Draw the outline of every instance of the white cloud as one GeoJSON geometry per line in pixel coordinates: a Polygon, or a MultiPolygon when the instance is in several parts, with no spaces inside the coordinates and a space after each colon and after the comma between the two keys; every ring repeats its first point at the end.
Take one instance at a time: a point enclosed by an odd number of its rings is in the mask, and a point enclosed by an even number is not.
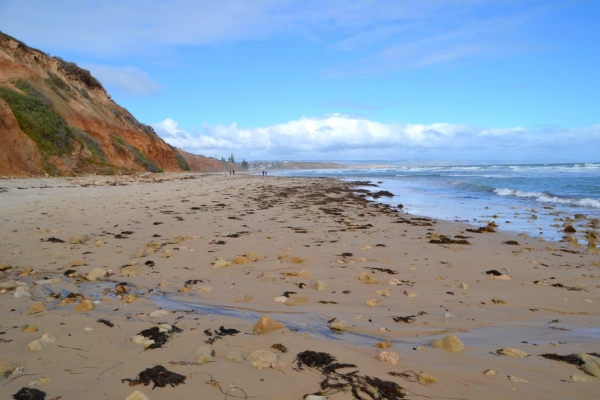
{"type": "Polygon", "coordinates": [[[286,159],[303,160],[349,160],[427,158],[503,160],[501,159],[541,159],[570,157],[579,160],[589,160],[598,158],[591,150],[600,146],[600,125],[577,129],[546,128],[539,130],[530,130],[519,127],[505,128],[489,128],[445,123],[423,124],[386,124],[366,119],[335,114],[317,118],[302,118],[282,124],[265,127],[240,128],[235,124],[210,126],[205,124],[201,129],[186,131],[179,127],[178,123],[170,118],[152,125],[158,134],[170,144],[192,153],[213,156],[229,155],[232,151],[238,158],[243,157],[250,160],[286,159]]]}
{"type": "Polygon", "coordinates": [[[102,65],[87,63],[82,63],[82,67],[90,70],[95,77],[105,86],[111,86],[125,93],[139,95],[147,95],[155,93],[160,90],[160,85],[150,78],[149,74],[133,66],[127,66],[121,67],[102,65]]]}

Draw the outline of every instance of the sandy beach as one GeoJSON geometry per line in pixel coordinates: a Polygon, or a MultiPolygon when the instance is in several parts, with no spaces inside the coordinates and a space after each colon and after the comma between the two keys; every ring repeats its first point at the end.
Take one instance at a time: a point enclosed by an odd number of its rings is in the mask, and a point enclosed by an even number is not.
{"type": "Polygon", "coordinates": [[[0,399],[9,399],[28,384],[46,393],[46,399],[125,399],[137,390],[150,399],[299,399],[319,391],[324,380],[329,399],[375,398],[484,399],[599,399],[600,380],[569,363],[545,358],[540,354],[567,355],[600,352],[600,255],[574,243],[552,242],[497,232],[469,232],[481,227],[415,216],[361,197],[350,183],[329,179],[216,174],[146,174],[139,176],[122,176],[0,180],[0,374],[0,399]],[[171,387],[129,386],[142,371],[160,365],[181,376],[171,387]],[[327,353],[344,366],[331,367],[334,361],[298,368],[298,354],[308,351],[327,353]],[[254,326],[263,315],[284,325],[273,328],[254,326]],[[455,334],[460,343],[449,337],[441,348],[431,342],[455,334]]]}

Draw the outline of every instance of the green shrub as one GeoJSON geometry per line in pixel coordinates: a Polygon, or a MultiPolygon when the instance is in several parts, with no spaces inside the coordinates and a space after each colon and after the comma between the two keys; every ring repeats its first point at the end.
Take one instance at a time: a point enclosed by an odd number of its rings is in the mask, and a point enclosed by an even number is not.
{"type": "Polygon", "coordinates": [[[16,118],[21,128],[37,145],[43,155],[60,155],[70,153],[73,149],[73,134],[61,116],[41,100],[32,96],[23,95],[5,87],[0,87],[0,97],[6,101],[16,118]]]}
{"type": "Polygon", "coordinates": [[[27,81],[21,78],[11,81],[16,87],[28,95],[42,101],[44,103],[49,106],[53,106],[51,100],[49,99],[36,89],[27,81]]]}
{"type": "Polygon", "coordinates": [[[69,73],[77,77],[89,88],[96,88],[103,89],[103,87],[97,79],[91,75],[90,71],[80,67],[75,63],[66,61],[58,56],[52,57],[60,62],[63,68],[69,73]]]}
{"type": "Polygon", "coordinates": [[[188,163],[183,156],[176,147],[167,144],[172,150],[174,153],[180,170],[185,171],[191,171],[190,167],[188,163]]]}
{"type": "Polygon", "coordinates": [[[113,141],[113,145],[118,149],[128,151],[134,155],[138,163],[144,166],[145,170],[151,172],[156,173],[160,172],[160,173],[164,172],[161,168],[149,160],[147,158],[140,150],[126,142],[117,134],[113,133],[112,136],[113,141]]]}
{"type": "Polygon", "coordinates": [[[90,151],[94,158],[102,162],[106,162],[105,154],[103,150],[102,145],[95,139],[85,132],[77,128],[71,128],[72,131],[76,138],[90,151]]]}

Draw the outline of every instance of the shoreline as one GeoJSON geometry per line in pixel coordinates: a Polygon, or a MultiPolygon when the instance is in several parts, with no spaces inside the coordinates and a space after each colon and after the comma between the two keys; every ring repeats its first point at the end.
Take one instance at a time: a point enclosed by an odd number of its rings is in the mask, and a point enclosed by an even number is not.
{"type": "MultiPolygon", "coordinates": [[[[0,284],[11,281],[30,290],[31,297],[15,298],[13,288],[0,295],[1,330],[5,332],[1,359],[40,375],[0,381],[11,395],[36,377],[48,376],[51,381],[38,387],[51,397],[124,398],[137,389],[152,399],[193,397],[222,398],[222,391],[205,381],[215,379],[226,391],[230,384],[238,388],[236,395],[276,400],[282,392],[294,399],[317,391],[322,378],[317,370],[293,371],[295,355],[304,350],[325,351],[342,363],[354,362],[362,373],[399,384],[409,392],[432,397],[479,398],[592,398],[600,389],[600,378],[569,384],[571,375],[586,374],[574,366],[538,357],[543,353],[571,354],[597,351],[600,292],[600,256],[569,245],[502,233],[469,233],[465,224],[404,214],[384,205],[355,197],[349,184],[334,178],[319,178],[184,173],[137,176],[55,178],[0,181],[3,216],[0,246],[0,263],[12,267],[0,273],[0,284]],[[186,376],[186,383],[173,388],[130,387],[120,382],[157,363],[186,376]],[[148,349],[130,340],[135,334],[161,321],[181,328],[162,349],[148,349]],[[272,350],[286,367],[256,369],[247,358],[256,350],[272,350]],[[82,294],[95,305],[93,310],[76,312],[81,299],[62,305],[48,294],[64,291],[82,294]],[[466,347],[460,354],[429,346],[432,340],[443,337],[450,332],[462,339],[466,347]],[[271,315],[287,327],[258,335],[251,335],[257,315],[271,315]],[[406,370],[423,371],[440,379],[427,386],[387,374],[406,370]],[[49,332],[58,340],[39,352],[24,351],[28,343],[49,332]],[[241,331],[208,345],[205,330],[218,330],[221,325],[241,331]],[[468,236],[469,245],[428,243],[433,232],[447,237],[468,236]],[[504,346],[515,347],[533,355],[524,359],[489,354],[504,346]],[[168,364],[172,361],[196,363],[200,346],[215,352],[214,361],[199,365],[168,364]],[[128,302],[114,291],[120,282],[127,282],[137,297],[128,302]],[[374,358],[382,351],[394,351],[401,357],[397,366],[374,358]],[[346,332],[334,333],[327,324],[334,318],[346,321],[346,332]],[[91,282],[84,277],[96,267],[112,275],[91,282]],[[68,243],[73,234],[89,234],[86,243],[68,243]],[[45,311],[26,316],[36,301],[43,303],[45,311]],[[247,360],[237,363],[226,358],[234,350],[247,360]],[[496,269],[511,280],[496,280],[487,271],[496,269]],[[35,325],[38,331],[31,334],[11,326],[35,325]],[[232,311],[225,316],[208,311],[212,306],[232,311]],[[270,347],[279,342],[289,349],[285,354],[270,347]],[[381,350],[373,344],[390,340],[391,347],[381,350]],[[401,316],[414,316],[411,323],[393,321],[401,316]],[[374,284],[360,279],[362,272],[377,280],[374,284]],[[511,382],[506,375],[521,377],[528,383],[511,382]],[[162,306],[168,312],[157,317],[149,316],[162,306]],[[497,370],[497,376],[483,376],[485,369],[497,370]],[[219,258],[232,265],[214,268],[219,258]],[[96,322],[100,319],[110,320],[114,328],[96,322]],[[42,241],[57,236],[66,243],[42,241]],[[69,269],[75,270],[70,278],[63,275],[69,269]],[[503,244],[511,239],[520,245],[503,244]],[[400,285],[388,284],[395,277],[400,285]],[[193,303],[203,307],[193,311],[193,303]]],[[[352,398],[350,394],[337,393],[329,399],[352,398]]]]}

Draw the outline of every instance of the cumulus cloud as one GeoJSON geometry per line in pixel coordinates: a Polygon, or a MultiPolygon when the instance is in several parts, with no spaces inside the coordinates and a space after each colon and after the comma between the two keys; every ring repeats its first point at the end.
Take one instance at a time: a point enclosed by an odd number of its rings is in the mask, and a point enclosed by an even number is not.
{"type": "Polygon", "coordinates": [[[160,85],[150,78],[149,74],[133,66],[127,66],[121,67],[84,63],[82,67],[89,69],[92,73],[103,85],[114,88],[127,94],[142,95],[147,95],[155,93],[160,90],[160,85]]]}
{"type": "Polygon", "coordinates": [[[264,127],[240,128],[236,124],[211,126],[205,124],[199,129],[183,130],[177,122],[169,118],[152,125],[158,134],[170,144],[192,153],[213,156],[229,155],[232,151],[237,156],[252,160],[288,159],[301,160],[370,160],[375,159],[388,160],[414,158],[432,159],[441,158],[460,160],[475,159],[499,160],[510,159],[558,158],[571,157],[582,160],[597,156],[586,149],[600,146],[600,125],[577,129],[546,128],[539,130],[531,130],[520,127],[504,128],[488,128],[466,125],[444,123],[422,124],[407,124],[403,123],[385,124],[367,119],[334,114],[316,118],[302,118],[282,124],[264,127]]]}

